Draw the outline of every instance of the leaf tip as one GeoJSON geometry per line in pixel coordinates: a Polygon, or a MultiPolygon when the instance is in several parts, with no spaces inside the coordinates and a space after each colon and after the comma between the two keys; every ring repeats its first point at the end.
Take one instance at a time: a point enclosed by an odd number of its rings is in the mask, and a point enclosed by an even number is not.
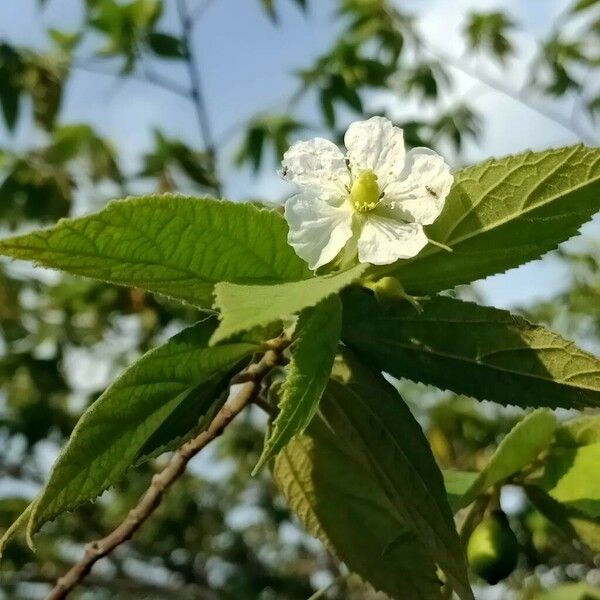
{"type": "MultiPolygon", "coordinates": [[[[5,548],[10,541],[31,517],[30,516],[35,505],[35,501],[33,501],[9,527],[0,538],[0,561],[1,559],[5,548]]],[[[30,549],[35,552],[35,548],[31,539],[28,535],[27,538],[27,543],[30,549]]]]}
{"type": "Polygon", "coordinates": [[[35,521],[36,511],[36,507],[34,507],[30,516],[29,517],[25,533],[25,539],[28,547],[35,553],[35,545],[33,540],[33,536],[38,530],[37,526],[37,522],[35,521]]]}
{"type": "Polygon", "coordinates": [[[256,477],[258,474],[262,469],[267,461],[264,457],[264,453],[263,453],[256,464],[251,472],[251,477],[256,477]]]}

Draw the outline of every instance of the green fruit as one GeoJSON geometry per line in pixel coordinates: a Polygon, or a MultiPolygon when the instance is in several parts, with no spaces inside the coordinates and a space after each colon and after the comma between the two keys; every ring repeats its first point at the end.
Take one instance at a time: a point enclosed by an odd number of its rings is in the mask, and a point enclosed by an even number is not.
{"type": "Polygon", "coordinates": [[[506,515],[502,511],[498,510],[483,520],[474,530],[469,540],[467,548],[467,555],[472,571],[490,584],[494,585],[511,574],[516,566],[518,557],[518,541],[508,522],[506,515]]]}

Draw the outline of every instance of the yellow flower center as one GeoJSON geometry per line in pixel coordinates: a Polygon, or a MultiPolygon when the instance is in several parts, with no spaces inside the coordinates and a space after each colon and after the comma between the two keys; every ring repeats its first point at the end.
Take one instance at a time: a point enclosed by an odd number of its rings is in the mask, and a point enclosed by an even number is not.
{"type": "Polygon", "coordinates": [[[377,205],[379,201],[381,193],[377,179],[377,175],[372,171],[368,170],[362,172],[354,181],[351,188],[350,195],[352,201],[355,208],[358,212],[367,212],[373,210],[377,205]]]}

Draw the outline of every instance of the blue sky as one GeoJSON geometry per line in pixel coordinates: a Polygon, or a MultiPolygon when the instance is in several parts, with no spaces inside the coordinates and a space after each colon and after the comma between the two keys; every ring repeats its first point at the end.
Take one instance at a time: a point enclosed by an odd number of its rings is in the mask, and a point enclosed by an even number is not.
{"type": "MultiPolygon", "coordinates": [[[[213,0],[195,30],[194,46],[199,59],[207,103],[215,138],[219,141],[248,118],[265,109],[284,109],[286,99],[295,89],[294,70],[308,65],[332,43],[337,27],[332,15],[337,3],[332,0],[312,0],[308,16],[303,15],[290,0],[278,0],[281,27],[274,27],[259,8],[259,0],[213,0]]],[[[113,77],[78,71],[69,86],[62,116],[64,122],[89,121],[118,145],[127,164],[134,167],[150,142],[153,128],[157,127],[198,147],[200,138],[192,107],[183,99],[139,81],[122,82],[113,77]]],[[[478,145],[469,145],[463,158],[466,163],[490,156],[518,152],[527,148],[540,149],[578,141],[573,134],[524,106],[457,73],[458,88],[446,101],[450,103],[463,95],[476,94],[474,104],[486,119],[486,133],[478,145]]],[[[460,38],[461,21],[468,10],[506,8],[523,31],[516,39],[522,54],[529,57],[535,48],[535,42],[568,4],[568,0],[547,0],[535,2],[515,0],[404,0],[402,6],[419,14],[419,27],[433,45],[458,57],[463,50],[460,38]]],[[[80,0],[49,0],[41,18],[36,0],[0,3],[0,37],[14,43],[42,46],[47,45],[43,31],[49,26],[71,30],[81,19],[80,0]]],[[[564,285],[567,274],[551,259],[537,262],[503,276],[491,278],[479,285],[487,301],[503,306],[518,304],[546,296],[564,285]]],[[[232,199],[251,197],[279,199],[289,192],[276,176],[275,165],[271,164],[255,178],[248,172],[233,171],[229,163],[240,138],[227,136],[220,165],[226,184],[226,196],[232,199]]],[[[374,110],[386,106],[398,119],[418,114],[424,108],[392,94],[368,98],[367,105],[374,110]]],[[[162,26],[165,31],[178,32],[174,0],[166,0],[162,26]]],[[[12,141],[0,130],[0,140],[19,146],[30,143],[34,134],[26,123],[12,141]]],[[[185,73],[169,63],[160,63],[156,69],[178,81],[185,82],[185,73]]],[[[308,97],[300,107],[301,117],[311,123],[316,117],[315,100],[308,97]]],[[[511,83],[518,84],[522,75],[519,65],[511,65],[511,83]]],[[[481,68],[495,76],[505,78],[493,65],[483,64],[481,68]]],[[[599,229],[590,226],[590,235],[599,229]]],[[[196,0],[188,0],[193,9],[196,0]]]]}

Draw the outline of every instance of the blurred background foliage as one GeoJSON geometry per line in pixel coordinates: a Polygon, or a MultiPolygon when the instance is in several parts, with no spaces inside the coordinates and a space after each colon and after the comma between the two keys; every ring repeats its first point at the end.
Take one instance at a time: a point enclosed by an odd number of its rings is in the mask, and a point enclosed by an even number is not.
{"type": "MultiPolygon", "coordinates": [[[[347,122],[371,115],[367,98],[389,95],[424,109],[397,124],[403,127],[408,145],[435,147],[459,165],[465,141],[479,141],[488,124],[477,112],[477,93],[453,94],[457,73],[463,73],[537,111],[586,142],[599,139],[595,120],[600,109],[600,1],[566,2],[562,15],[540,40],[534,58],[522,65],[527,75],[523,86],[509,87],[511,61],[521,60],[514,38],[520,27],[506,11],[494,10],[465,13],[463,20],[464,55],[450,56],[421,34],[420,14],[390,0],[330,0],[338,34],[327,51],[295,73],[296,89],[278,110],[268,109],[233,128],[229,135],[238,145],[233,157],[224,156],[208,119],[199,67],[192,41],[212,0],[81,0],[82,19],[77,30],[48,29],[46,47],[25,47],[0,40],[0,112],[7,133],[0,151],[0,228],[5,234],[94,208],[111,198],[150,190],[221,195],[224,173],[247,168],[256,173],[274,169],[290,142],[315,132],[340,141],[347,122]],[[159,87],[186,100],[193,106],[201,135],[193,145],[171,134],[166,113],[138,169],[132,169],[114,144],[96,131],[91,123],[64,121],[63,112],[73,73],[79,70],[146,82],[148,95],[159,87]],[[36,125],[24,143],[14,144],[11,136],[25,119],[36,125]],[[177,33],[163,27],[165,10],[176,11],[177,33]],[[300,105],[314,102],[316,122],[308,123],[300,105]],[[170,78],[171,65],[182,67],[186,77],[170,78]],[[573,104],[571,115],[563,109],[565,100],[573,104]]],[[[319,589],[329,586],[324,598],[374,598],[300,528],[283,503],[268,475],[248,476],[260,453],[264,424],[262,416],[251,411],[183,477],[149,525],[137,537],[99,565],[76,594],[76,598],[305,599],[319,589]]],[[[32,498],[81,412],[100,394],[107,382],[132,359],[198,317],[194,310],[140,292],[2,263],[0,267],[0,530],[6,528],[32,498]]],[[[594,586],[599,583],[600,522],[582,519],[587,544],[572,541],[523,491],[507,489],[502,499],[523,547],[517,572],[494,591],[478,586],[479,597],[557,600],[600,597],[594,586]]],[[[0,598],[39,598],[83,550],[84,543],[111,530],[141,493],[164,457],[131,472],[128,479],[97,501],[50,525],[39,538],[34,556],[21,540],[9,547],[0,566],[0,598]]],[[[399,382],[427,433],[442,468],[480,469],[522,413],[399,382]]],[[[566,277],[560,293],[537,305],[520,307],[523,313],[554,328],[596,352],[600,349],[600,245],[579,243],[555,254],[566,277]]],[[[285,27],[278,16],[284,3],[310,14],[312,0],[253,0],[276,27],[285,27]]],[[[476,297],[476,289],[462,289],[461,296],[476,297]]],[[[53,0],[39,1],[40,16],[53,0]]]]}

